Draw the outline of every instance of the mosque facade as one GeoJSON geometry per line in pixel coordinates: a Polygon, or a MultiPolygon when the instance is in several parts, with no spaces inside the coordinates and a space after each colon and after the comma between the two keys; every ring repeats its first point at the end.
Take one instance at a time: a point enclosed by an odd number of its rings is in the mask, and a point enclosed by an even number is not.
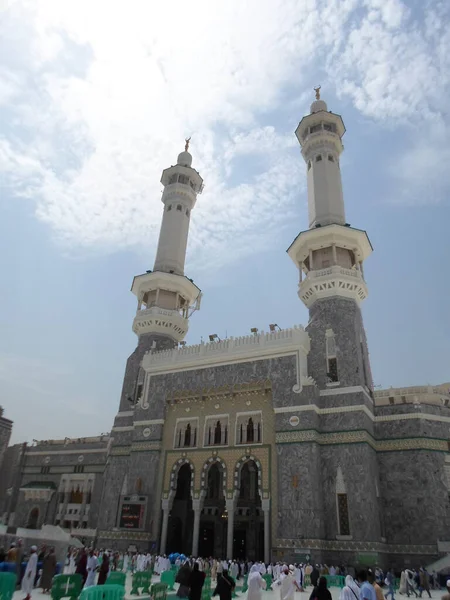
{"type": "Polygon", "coordinates": [[[298,295],[309,311],[309,323],[285,329],[271,323],[268,333],[255,330],[248,336],[222,340],[211,334],[209,343],[184,345],[190,319],[201,306],[201,289],[184,272],[191,214],[203,188],[203,178],[193,167],[188,141],[176,164],[163,171],[163,217],[154,268],[134,278],[131,290],[138,302],[133,327],[138,345],[127,361],[120,405],[110,434],[95,438],[43,441],[29,447],[10,447],[9,497],[0,508],[9,527],[40,527],[45,521],[60,525],[100,547],[146,549],[163,553],[177,551],[195,555],[266,560],[313,561],[331,564],[428,564],[450,548],[450,385],[374,391],[361,306],[368,293],[363,267],[373,250],[366,231],[350,225],[346,219],[340,168],[345,129],[342,118],[328,109],[318,92],[309,114],[302,119],[295,131],[307,171],[309,227],[294,239],[286,252],[298,271],[298,295]]]}

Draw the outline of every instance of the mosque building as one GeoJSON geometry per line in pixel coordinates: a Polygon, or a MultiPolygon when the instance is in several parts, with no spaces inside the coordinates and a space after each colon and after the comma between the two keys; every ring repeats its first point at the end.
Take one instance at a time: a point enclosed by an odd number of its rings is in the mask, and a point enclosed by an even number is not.
{"type": "Polygon", "coordinates": [[[9,527],[40,527],[44,522],[58,524],[102,547],[122,549],[132,548],[216,557],[325,562],[329,564],[429,564],[450,546],[450,384],[374,391],[361,306],[368,294],[363,265],[373,251],[366,230],[351,226],[346,218],[340,167],[345,127],[340,115],[330,112],[318,89],[309,114],[301,120],[295,132],[306,167],[309,225],[291,243],[286,252],[299,272],[298,295],[309,311],[309,323],[286,329],[270,324],[270,331],[221,340],[213,334],[208,344],[184,345],[190,319],[201,306],[201,289],[184,271],[190,221],[204,180],[194,168],[188,142],[174,165],[162,171],[162,222],[154,268],[134,278],[131,289],[138,305],[132,327],[139,341],[127,362],[119,408],[110,434],[95,438],[54,440],[8,449],[17,468],[11,470],[9,504],[0,508],[9,527]]]}

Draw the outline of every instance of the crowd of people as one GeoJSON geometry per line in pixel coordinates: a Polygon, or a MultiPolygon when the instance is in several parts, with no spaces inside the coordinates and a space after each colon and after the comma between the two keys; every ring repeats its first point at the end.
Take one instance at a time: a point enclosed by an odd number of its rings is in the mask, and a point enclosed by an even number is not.
{"type": "MultiPolygon", "coordinates": [[[[224,560],[187,557],[179,554],[169,556],[138,552],[121,553],[116,551],[88,548],[69,548],[64,563],[63,574],[80,574],[84,587],[105,584],[110,571],[130,572],[151,571],[158,576],[177,566],[176,581],[179,585],[176,596],[193,600],[200,600],[203,586],[207,575],[216,583],[213,594],[223,600],[231,600],[237,582],[246,577],[247,600],[262,600],[262,590],[269,588],[278,591],[280,600],[294,600],[296,591],[305,592],[308,586],[312,586],[309,600],[332,600],[328,585],[329,576],[345,576],[345,585],[340,593],[340,600],[395,600],[395,594],[420,597],[425,591],[431,599],[431,589],[440,589],[436,572],[428,573],[426,569],[406,569],[401,572],[397,590],[394,569],[385,573],[380,569],[347,572],[345,567],[323,565],[270,563],[235,560],[224,560]]],[[[7,552],[0,548],[0,562],[16,563],[18,583],[25,595],[25,600],[30,600],[33,587],[40,587],[44,593],[50,593],[53,579],[58,569],[56,554],[53,547],[41,547],[31,546],[28,555],[24,554],[22,540],[12,544],[7,552]],[[27,564],[22,575],[22,563],[25,559],[27,564]]],[[[450,600],[450,579],[447,583],[448,594],[442,600],[450,600]]]]}

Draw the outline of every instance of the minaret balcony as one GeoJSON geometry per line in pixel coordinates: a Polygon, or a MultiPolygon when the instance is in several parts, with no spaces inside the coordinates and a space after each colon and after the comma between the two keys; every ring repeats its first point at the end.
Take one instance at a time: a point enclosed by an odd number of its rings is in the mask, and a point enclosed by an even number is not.
{"type": "Polygon", "coordinates": [[[298,293],[299,297],[305,304],[309,308],[316,300],[336,296],[346,297],[354,300],[359,303],[368,297],[368,290],[361,271],[355,268],[349,269],[336,265],[329,267],[308,272],[305,279],[299,283],[299,289],[298,293]]]}
{"type": "Polygon", "coordinates": [[[188,319],[183,317],[178,310],[171,310],[163,309],[155,306],[138,311],[133,322],[133,332],[139,335],[150,333],[161,335],[167,335],[179,342],[183,340],[188,330],[188,319]]]}

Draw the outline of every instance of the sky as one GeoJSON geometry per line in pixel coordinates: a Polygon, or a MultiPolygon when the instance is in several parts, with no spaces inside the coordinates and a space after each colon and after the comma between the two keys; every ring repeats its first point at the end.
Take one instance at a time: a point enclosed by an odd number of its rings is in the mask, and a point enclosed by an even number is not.
{"type": "Polygon", "coordinates": [[[297,234],[308,227],[305,166],[294,131],[314,98],[313,87],[320,84],[329,109],[343,117],[346,128],[341,166],[347,222],[367,231],[375,251],[364,266],[370,296],[362,305],[376,387],[437,384],[450,380],[449,256],[450,130],[450,5],[447,1],[355,0],[198,0],[169,2],[80,0],[32,1],[0,0],[0,267],[2,273],[0,327],[0,404],[14,424],[12,441],[94,435],[109,431],[118,407],[126,359],[137,343],[131,328],[137,303],[130,291],[133,276],[152,268],[162,214],[160,177],[162,170],[174,164],[189,135],[194,166],[202,175],[206,186],[192,213],[186,272],[204,292],[201,310],[192,316],[187,341],[196,344],[213,332],[222,337],[248,334],[253,326],[265,331],[274,321],[283,328],[308,322],[308,312],[297,296],[298,273],[285,251],[297,234]]]}

